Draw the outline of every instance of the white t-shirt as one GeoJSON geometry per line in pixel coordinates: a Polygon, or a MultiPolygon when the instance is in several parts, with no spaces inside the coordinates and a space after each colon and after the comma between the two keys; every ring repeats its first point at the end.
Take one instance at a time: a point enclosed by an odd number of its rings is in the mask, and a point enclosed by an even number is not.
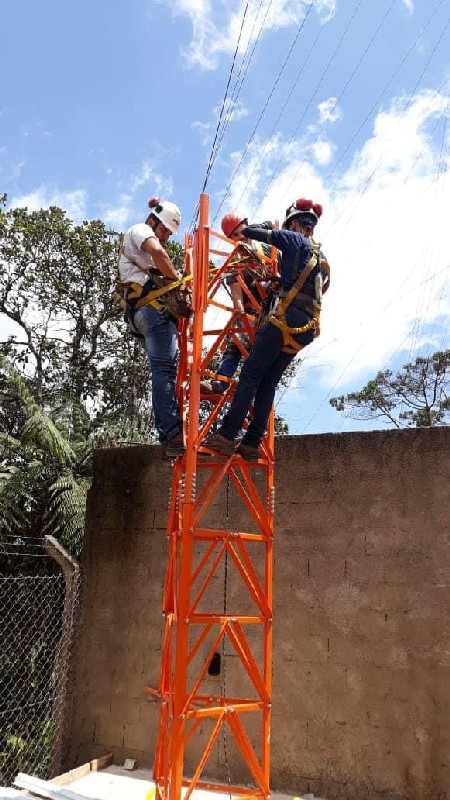
{"type": "Polygon", "coordinates": [[[121,282],[132,282],[144,285],[148,279],[148,269],[156,267],[150,254],[141,249],[143,242],[149,238],[156,238],[156,235],[151,227],[144,223],[138,223],[127,230],[124,237],[123,248],[122,254],[119,261],[119,274],[121,282]]]}

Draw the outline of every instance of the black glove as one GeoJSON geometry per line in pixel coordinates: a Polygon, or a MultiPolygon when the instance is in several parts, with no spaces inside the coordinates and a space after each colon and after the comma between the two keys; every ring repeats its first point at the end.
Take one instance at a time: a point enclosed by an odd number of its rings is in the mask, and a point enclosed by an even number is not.
{"type": "Polygon", "coordinates": [[[253,227],[268,230],[273,230],[274,228],[273,223],[270,221],[263,221],[265,222],[257,223],[253,223],[248,225],[248,227],[253,227]]]}

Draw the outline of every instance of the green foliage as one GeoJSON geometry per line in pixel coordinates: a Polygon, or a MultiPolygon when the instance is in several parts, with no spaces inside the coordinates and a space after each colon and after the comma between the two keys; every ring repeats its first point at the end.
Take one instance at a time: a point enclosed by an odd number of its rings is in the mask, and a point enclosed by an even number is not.
{"type": "Polygon", "coordinates": [[[30,773],[46,778],[51,760],[51,754],[49,750],[49,745],[54,727],[54,722],[49,718],[31,727],[29,721],[27,727],[27,738],[12,734],[7,736],[0,755],[0,769],[10,773],[11,779],[19,772],[30,773]]]}
{"type": "Polygon", "coordinates": [[[397,428],[406,427],[426,427],[447,424],[450,417],[450,350],[436,352],[428,357],[419,357],[412,363],[407,364],[395,375],[391,370],[380,371],[362,390],[333,398],[329,402],[336,410],[356,419],[364,420],[377,419],[386,419],[397,428]]]}
{"type": "Polygon", "coordinates": [[[184,266],[185,253],[184,249],[181,244],[175,241],[170,241],[170,240],[166,243],[165,247],[173,263],[177,270],[182,270],[184,266]]]}
{"type": "Polygon", "coordinates": [[[59,427],[53,419],[39,407],[33,398],[26,380],[11,366],[6,358],[0,354],[0,374],[2,378],[0,393],[2,404],[15,406],[18,412],[19,424],[14,423],[9,431],[2,430],[0,434],[3,447],[0,462],[0,540],[2,533],[15,536],[19,539],[29,536],[37,537],[49,534],[56,536],[75,556],[80,553],[84,521],[86,495],[89,484],[91,446],[89,441],[75,437],[70,441],[70,432],[59,427]]]}
{"type": "Polygon", "coordinates": [[[1,347],[21,373],[32,379],[34,398],[44,406],[57,400],[75,397],[89,408],[88,427],[96,420],[101,426],[103,415],[117,417],[117,379],[124,373],[132,385],[131,397],[135,398],[134,387],[142,394],[144,383],[147,390],[148,376],[144,355],[127,332],[120,309],[111,299],[117,268],[119,236],[98,220],[74,225],[60,208],[31,212],[24,209],[0,210],[0,310],[14,325],[14,332],[1,347]]]}

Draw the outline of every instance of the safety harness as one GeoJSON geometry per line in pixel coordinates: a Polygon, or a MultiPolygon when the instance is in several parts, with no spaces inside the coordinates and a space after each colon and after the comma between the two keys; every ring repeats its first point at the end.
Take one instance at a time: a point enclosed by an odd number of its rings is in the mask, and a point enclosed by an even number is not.
{"type": "Polygon", "coordinates": [[[283,336],[283,344],[282,351],[294,355],[306,346],[295,341],[294,336],[313,330],[316,338],[320,333],[320,321],[321,299],[308,296],[300,295],[307,301],[312,317],[308,323],[300,327],[289,327],[286,318],[286,310],[299,295],[309,276],[315,267],[323,267],[325,272],[329,274],[328,264],[321,258],[320,245],[310,243],[312,255],[309,261],[285,296],[280,298],[274,312],[268,318],[268,322],[280,329],[283,336]]]}
{"type": "Polygon", "coordinates": [[[192,279],[192,275],[189,274],[158,288],[155,288],[155,279],[152,277],[143,285],[133,282],[124,282],[117,280],[116,285],[117,291],[121,293],[132,315],[144,305],[151,305],[158,311],[162,310],[164,305],[157,300],[162,296],[184,285],[192,279]]]}

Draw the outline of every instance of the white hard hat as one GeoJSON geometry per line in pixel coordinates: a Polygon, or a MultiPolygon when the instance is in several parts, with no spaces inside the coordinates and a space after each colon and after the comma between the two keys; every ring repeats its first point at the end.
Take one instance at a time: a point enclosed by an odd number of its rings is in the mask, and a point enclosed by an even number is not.
{"type": "Polygon", "coordinates": [[[166,227],[173,233],[177,233],[181,220],[181,213],[177,205],[169,201],[164,200],[162,201],[156,198],[151,198],[148,204],[150,208],[150,213],[154,216],[166,227]]]}

